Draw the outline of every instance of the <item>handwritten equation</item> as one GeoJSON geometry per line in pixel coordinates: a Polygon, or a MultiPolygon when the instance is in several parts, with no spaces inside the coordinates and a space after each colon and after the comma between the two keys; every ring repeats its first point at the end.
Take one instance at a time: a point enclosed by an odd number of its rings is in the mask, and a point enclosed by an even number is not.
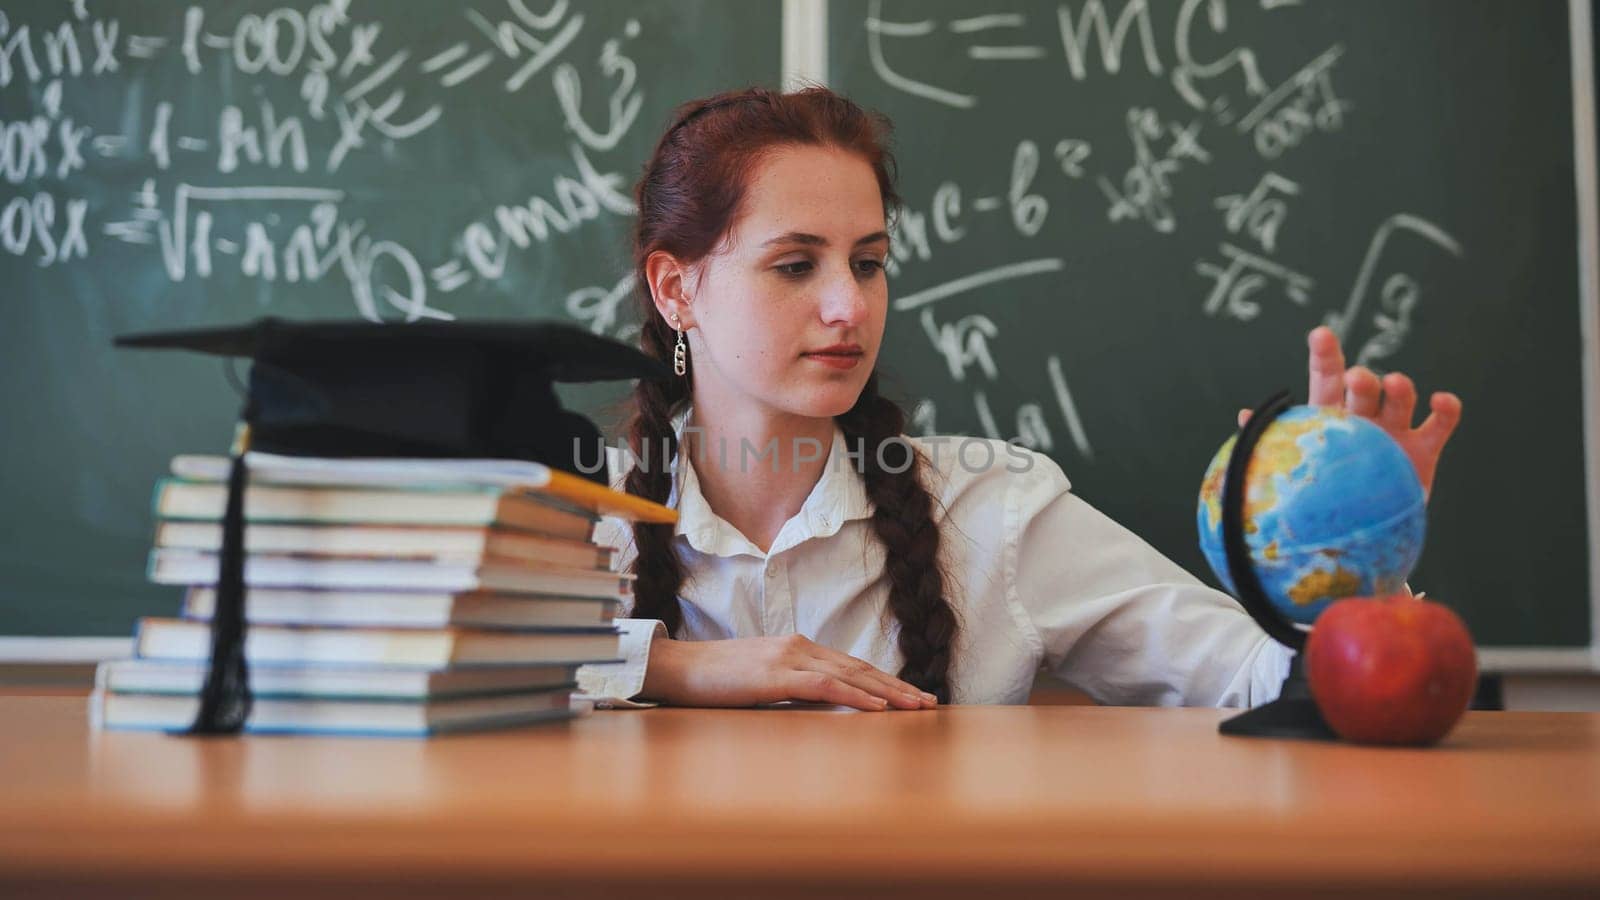
{"type": "MultiPolygon", "coordinates": [[[[85,264],[115,243],[148,249],[172,283],[227,278],[288,286],[340,280],[359,316],[374,320],[450,319],[448,296],[472,285],[498,285],[521,255],[536,265],[549,243],[599,219],[631,217],[630,175],[637,166],[614,151],[637,124],[647,97],[632,50],[644,36],[644,24],[635,17],[601,33],[595,17],[569,0],[491,0],[474,6],[426,7],[439,21],[423,42],[401,36],[385,18],[403,10],[388,4],[347,0],[285,5],[257,12],[222,12],[196,5],[144,9],[82,0],[51,7],[51,19],[28,21],[0,6],[0,176],[12,191],[0,207],[0,252],[45,269],[85,264]],[[352,166],[405,173],[404,147],[421,139],[454,141],[474,126],[466,117],[485,94],[512,104],[550,98],[560,118],[541,125],[564,150],[564,170],[535,192],[454,212],[465,222],[443,246],[398,236],[384,207],[403,203],[404,192],[373,202],[345,187],[352,166]],[[75,93],[106,90],[109,78],[124,83],[127,107],[120,116],[86,119],[73,103],[75,93]],[[124,179],[143,170],[119,204],[93,204],[85,183],[124,179]],[[221,86],[225,104],[192,102],[221,86]]],[[[569,303],[576,316],[598,330],[616,328],[616,305],[588,306],[569,303]]]]}
{"type": "MultiPolygon", "coordinates": [[[[913,187],[891,228],[891,311],[910,314],[954,392],[971,396],[971,411],[985,432],[1049,450],[1063,432],[1084,462],[1093,462],[1090,431],[1066,384],[1073,358],[1049,354],[1044,375],[1001,370],[1033,362],[1008,363],[999,310],[1026,279],[1030,295],[1082,293],[1062,272],[1081,270],[1101,245],[1142,246],[1137,265],[1192,275],[1193,297],[1183,309],[1163,302],[1161,314],[1215,320],[1244,328],[1270,318],[1329,324],[1344,338],[1353,362],[1374,367],[1403,351],[1430,291],[1426,274],[1438,261],[1460,262],[1467,254],[1448,226],[1405,206],[1381,212],[1359,238],[1368,248],[1355,271],[1335,282],[1309,274],[1324,269],[1324,259],[1308,257],[1295,229],[1309,217],[1326,216],[1327,180],[1302,175],[1300,157],[1311,147],[1333,152],[1361,122],[1361,98],[1348,93],[1341,73],[1350,56],[1346,39],[1331,40],[1299,59],[1242,37],[1244,19],[1292,28],[1308,4],[1290,0],[1069,0],[996,10],[982,4],[929,4],[870,0],[856,18],[875,97],[889,92],[889,113],[906,112],[981,136],[963,171],[921,194],[913,187]],[[928,283],[929,263],[975,259],[960,247],[977,233],[989,236],[984,246],[1009,248],[1012,259],[982,254],[959,276],[928,283]],[[999,383],[1043,384],[1041,396],[997,417],[992,398],[999,383]],[[1086,103],[1100,88],[1133,102],[1086,103]],[[1074,217],[1051,232],[1044,225],[1060,214],[1074,217]],[[1192,254],[1196,234],[1208,251],[1192,254]]],[[[912,423],[930,435],[949,396],[923,398],[912,423]]],[[[1052,321],[1072,322],[1071,308],[1052,314],[1052,321]]]]}

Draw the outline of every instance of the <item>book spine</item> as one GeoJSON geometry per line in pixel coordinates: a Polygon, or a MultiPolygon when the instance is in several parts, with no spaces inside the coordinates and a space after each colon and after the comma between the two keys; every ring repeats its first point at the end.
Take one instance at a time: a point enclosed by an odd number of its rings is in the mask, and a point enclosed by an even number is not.
{"type": "Polygon", "coordinates": [[[146,618],[139,618],[135,623],[132,643],[133,647],[132,655],[136,658],[145,657],[147,653],[147,647],[146,618]]]}

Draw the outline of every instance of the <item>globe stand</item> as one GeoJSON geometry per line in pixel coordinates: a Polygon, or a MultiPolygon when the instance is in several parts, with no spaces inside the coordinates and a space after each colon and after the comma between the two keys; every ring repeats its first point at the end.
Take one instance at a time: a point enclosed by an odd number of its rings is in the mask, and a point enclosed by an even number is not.
{"type": "Polygon", "coordinates": [[[1281,390],[1255,409],[1241,430],[1227,464],[1222,493],[1222,536],[1230,577],[1247,612],[1273,639],[1295,651],[1278,698],[1220,723],[1219,732],[1228,735],[1337,741],[1337,736],[1325,722],[1312,697],[1303,670],[1301,655],[1307,636],[1275,608],[1266,595],[1255,572],[1244,536],[1244,506],[1247,468],[1258,442],[1269,425],[1290,407],[1290,392],[1281,390]]]}
{"type": "Polygon", "coordinates": [[[1278,698],[1223,721],[1219,726],[1219,732],[1226,735],[1305,739],[1312,740],[1337,740],[1337,736],[1326,723],[1310,694],[1308,683],[1304,677],[1300,654],[1296,654],[1292,659],[1289,671],[1285,678],[1278,698]]]}

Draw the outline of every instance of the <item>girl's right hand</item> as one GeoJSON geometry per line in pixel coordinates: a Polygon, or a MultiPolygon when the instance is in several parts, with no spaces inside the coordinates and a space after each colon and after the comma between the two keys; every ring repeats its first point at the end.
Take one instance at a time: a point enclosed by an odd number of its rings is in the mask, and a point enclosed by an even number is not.
{"type": "Polygon", "coordinates": [[[864,661],[819,645],[800,635],[701,641],[683,641],[657,637],[651,644],[644,685],[639,698],[683,706],[714,707],[740,707],[791,700],[845,705],[863,710],[916,709],[936,706],[936,698],[864,661]]]}

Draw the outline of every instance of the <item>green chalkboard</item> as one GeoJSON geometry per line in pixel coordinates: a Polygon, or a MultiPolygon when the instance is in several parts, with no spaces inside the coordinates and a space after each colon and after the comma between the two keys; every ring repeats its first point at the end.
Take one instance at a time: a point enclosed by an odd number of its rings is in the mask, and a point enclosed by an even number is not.
{"type": "MultiPolygon", "coordinates": [[[[1468,412],[1436,483],[1427,550],[1412,583],[1461,609],[1483,646],[1582,653],[1594,631],[1584,413],[1583,303],[1578,224],[1569,10],[1565,2],[1137,0],[981,3],[834,0],[825,19],[827,82],[896,121],[905,209],[898,219],[884,370],[924,432],[1018,437],[1058,459],[1081,494],[1197,574],[1209,577],[1195,544],[1193,499],[1205,464],[1230,430],[1234,412],[1283,386],[1304,392],[1304,332],[1322,321],[1341,327],[1350,357],[1462,395],[1468,412]]],[[[627,340],[626,191],[673,104],[731,86],[779,82],[781,4],[772,2],[581,3],[562,0],[145,3],[10,3],[0,13],[0,281],[7,313],[0,408],[6,451],[0,494],[0,635],[126,635],[135,615],[172,610],[174,593],[144,583],[151,485],[173,453],[223,451],[238,400],[215,362],[111,351],[114,333],[255,318],[563,317],[627,340]]],[[[602,420],[619,392],[598,389],[571,398],[602,420]]]]}
{"type": "Polygon", "coordinates": [[[1303,3],[1110,0],[984,3],[835,1],[829,5],[829,82],[894,119],[907,212],[898,229],[886,362],[918,405],[921,430],[1023,438],[1058,459],[1081,494],[1195,573],[1211,578],[1195,541],[1194,498],[1208,460],[1231,431],[1235,412],[1286,386],[1305,399],[1305,332],[1324,321],[1340,328],[1350,359],[1415,375],[1422,391],[1451,389],[1465,398],[1465,419],[1443,460],[1430,509],[1428,545],[1412,583],[1461,610],[1481,645],[1557,649],[1590,645],[1594,545],[1586,506],[1583,357],[1580,274],[1574,151],[1574,83],[1566,2],[1426,0],[1303,3]]]}
{"type": "Polygon", "coordinates": [[[175,452],[225,452],[239,401],[215,361],[111,350],[116,333],[237,322],[268,314],[288,318],[565,317],[612,336],[626,336],[628,195],[642,163],[676,103],[734,86],[780,81],[780,6],[734,0],[651,2],[356,0],[349,2],[40,2],[0,6],[0,303],[5,313],[0,412],[6,450],[0,484],[0,635],[127,635],[137,614],[171,614],[177,594],[144,583],[151,486],[175,452]]]}

